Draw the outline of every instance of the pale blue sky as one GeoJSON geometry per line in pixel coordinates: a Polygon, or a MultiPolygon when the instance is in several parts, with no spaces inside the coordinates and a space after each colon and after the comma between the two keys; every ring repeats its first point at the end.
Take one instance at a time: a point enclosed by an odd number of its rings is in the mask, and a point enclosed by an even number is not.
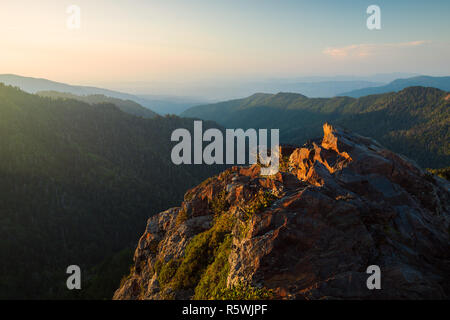
{"type": "Polygon", "coordinates": [[[146,83],[150,86],[211,81],[215,79],[249,79],[343,74],[364,75],[375,73],[404,72],[438,75],[450,75],[450,0],[419,1],[413,0],[358,1],[245,0],[62,0],[17,0],[0,2],[0,35],[2,42],[0,53],[0,73],[12,73],[49,78],[60,81],[84,84],[146,83]],[[366,9],[371,3],[381,7],[381,30],[369,31],[366,27],[366,9]],[[81,30],[66,29],[67,14],[65,10],[70,3],[81,7],[81,30]]]}

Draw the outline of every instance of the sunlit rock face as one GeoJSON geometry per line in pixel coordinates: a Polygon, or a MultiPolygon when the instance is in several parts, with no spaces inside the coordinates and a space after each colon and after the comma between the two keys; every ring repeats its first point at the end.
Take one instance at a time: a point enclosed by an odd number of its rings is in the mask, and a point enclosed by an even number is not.
{"type": "Polygon", "coordinates": [[[311,142],[301,147],[281,147],[280,171],[275,176],[261,177],[259,165],[246,168],[234,167],[188,191],[180,207],[170,209],[151,217],[136,249],[133,270],[114,295],[115,299],[209,299],[229,298],[233,288],[259,290],[268,294],[256,294],[250,298],[298,299],[450,299],[450,186],[448,182],[424,171],[409,159],[385,149],[374,140],[325,124],[323,139],[311,142]],[[381,289],[368,290],[366,269],[372,265],[380,266],[381,273],[381,289]]]}

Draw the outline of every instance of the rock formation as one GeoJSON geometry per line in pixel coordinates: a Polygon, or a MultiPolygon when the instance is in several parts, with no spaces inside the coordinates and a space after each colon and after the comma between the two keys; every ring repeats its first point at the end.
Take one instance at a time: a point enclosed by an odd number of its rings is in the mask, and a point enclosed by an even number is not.
{"type": "Polygon", "coordinates": [[[450,299],[450,183],[423,170],[412,161],[385,149],[375,141],[325,124],[323,140],[311,142],[300,148],[282,146],[280,172],[271,177],[259,176],[260,166],[234,167],[188,191],[181,207],[173,208],[151,217],[136,249],[133,268],[114,295],[114,299],[254,299],[261,298],[284,299],[450,299]],[[369,276],[366,272],[369,265],[378,265],[381,271],[381,289],[369,290],[366,283],[369,276]]]}

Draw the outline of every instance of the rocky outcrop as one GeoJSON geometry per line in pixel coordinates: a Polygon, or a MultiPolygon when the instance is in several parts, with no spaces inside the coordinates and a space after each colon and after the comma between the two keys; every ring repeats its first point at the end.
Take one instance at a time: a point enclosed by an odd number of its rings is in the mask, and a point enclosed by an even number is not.
{"type": "Polygon", "coordinates": [[[230,299],[253,298],[296,299],[448,299],[450,295],[450,187],[448,182],[424,171],[413,162],[384,148],[375,141],[325,124],[323,140],[309,143],[300,148],[291,147],[281,148],[282,159],[279,172],[275,176],[261,177],[258,165],[247,168],[234,167],[188,191],[181,207],[170,209],[150,218],[135,253],[133,270],[114,295],[114,299],[230,299]],[[369,275],[365,272],[370,265],[378,265],[381,271],[381,289],[369,290],[366,284],[369,275]]]}

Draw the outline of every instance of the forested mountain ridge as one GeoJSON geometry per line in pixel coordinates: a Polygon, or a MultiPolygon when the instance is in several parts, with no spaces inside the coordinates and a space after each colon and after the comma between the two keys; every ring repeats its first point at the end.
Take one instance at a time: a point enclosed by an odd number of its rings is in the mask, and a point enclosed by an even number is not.
{"type": "MultiPolygon", "coordinates": [[[[149,216],[180,201],[185,190],[220,170],[214,167],[193,166],[183,167],[173,165],[170,159],[171,146],[170,133],[179,127],[192,128],[192,120],[175,117],[158,117],[154,119],[145,119],[124,113],[112,104],[92,105],[71,99],[57,100],[26,93],[18,89],[0,84],[0,293],[0,298],[53,298],[70,297],[76,293],[67,291],[65,283],[67,265],[79,264],[83,271],[83,281],[88,280],[87,270],[135,243],[149,216]]],[[[111,298],[104,291],[90,298],[111,298]]],[[[111,283],[120,279],[108,279],[111,283]]],[[[83,289],[81,295],[88,293],[83,289]]]]}
{"type": "Polygon", "coordinates": [[[432,87],[440,89],[444,91],[450,91],[450,77],[443,77],[421,76],[414,77],[403,79],[397,79],[385,85],[381,86],[375,86],[359,89],[338,94],[340,96],[348,96],[357,98],[368,95],[377,94],[400,91],[408,87],[415,86],[432,87]]]}
{"type": "Polygon", "coordinates": [[[150,95],[152,94],[138,95],[101,88],[88,86],[72,85],[64,83],[52,81],[47,79],[28,77],[11,74],[0,74],[0,83],[17,87],[26,92],[35,94],[42,91],[53,91],[73,94],[78,96],[95,95],[103,95],[107,97],[116,98],[123,100],[131,100],[150,110],[162,115],[169,114],[178,114],[185,110],[191,106],[200,104],[202,100],[172,96],[150,95]]]}
{"type": "Polygon", "coordinates": [[[35,94],[41,95],[40,96],[58,99],[73,99],[81,101],[90,104],[110,103],[115,105],[124,112],[138,116],[141,116],[145,118],[153,118],[159,115],[158,114],[149,109],[144,107],[137,103],[131,100],[126,100],[115,98],[109,97],[102,94],[81,95],[77,95],[65,92],[51,91],[40,91],[35,94]]]}
{"type": "Polygon", "coordinates": [[[228,101],[215,104],[198,106],[183,112],[183,116],[215,121],[228,128],[280,128],[280,140],[285,143],[301,144],[320,135],[319,129],[322,122],[330,122],[347,128],[355,132],[369,136],[376,139],[392,150],[406,155],[424,167],[436,168],[450,166],[450,103],[447,92],[438,89],[426,87],[409,87],[399,92],[367,96],[359,98],[344,97],[324,98],[308,98],[302,95],[290,93],[266,94],[256,94],[247,98],[228,101]]]}

